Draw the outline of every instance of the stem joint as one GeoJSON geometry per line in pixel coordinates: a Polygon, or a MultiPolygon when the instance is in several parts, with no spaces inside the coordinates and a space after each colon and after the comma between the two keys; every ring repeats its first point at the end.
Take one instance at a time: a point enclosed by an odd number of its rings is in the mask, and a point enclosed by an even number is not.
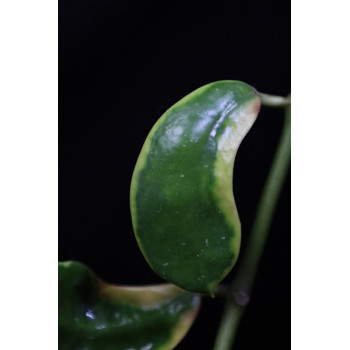
{"type": "Polygon", "coordinates": [[[245,292],[242,290],[239,291],[234,293],[233,292],[233,297],[236,304],[241,307],[245,307],[249,303],[250,299],[249,295],[245,292]]]}

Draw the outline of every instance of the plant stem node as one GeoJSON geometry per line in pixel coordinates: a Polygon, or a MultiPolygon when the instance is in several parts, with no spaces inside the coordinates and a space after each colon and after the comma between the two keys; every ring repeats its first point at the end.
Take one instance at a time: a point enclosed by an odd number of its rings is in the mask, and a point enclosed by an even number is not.
{"type": "Polygon", "coordinates": [[[237,291],[239,292],[233,293],[234,299],[237,305],[243,307],[247,305],[249,303],[250,299],[250,298],[247,293],[246,293],[242,291],[237,291]]]}

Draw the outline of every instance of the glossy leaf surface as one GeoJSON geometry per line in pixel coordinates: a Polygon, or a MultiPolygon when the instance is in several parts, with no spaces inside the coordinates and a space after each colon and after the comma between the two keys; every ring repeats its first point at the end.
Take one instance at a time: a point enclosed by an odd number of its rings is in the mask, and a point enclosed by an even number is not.
{"type": "Polygon", "coordinates": [[[198,312],[200,300],[199,296],[185,291],[173,285],[168,284],[144,287],[121,287],[108,284],[99,280],[91,270],[79,262],[71,261],[59,264],[59,298],[58,302],[59,310],[59,350],[128,350],[173,349],[188,331],[192,324],[198,312]]]}
{"type": "Polygon", "coordinates": [[[153,270],[165,279],[185,289],[206,294],[212,293],[215,287],[230,271],[237,259],[240,247],[241,235],[240,223],[233,195],[232,183],[234,159],[239,146],[257,117],[261,103],[254,88],[244,83],[237,81],[219,81],[199,88],[181,100],[164,113],[152,129],[144,144],[136,164],[132,179],[130,196],[132,220],[135,234],[140,248],[153,270]]]}

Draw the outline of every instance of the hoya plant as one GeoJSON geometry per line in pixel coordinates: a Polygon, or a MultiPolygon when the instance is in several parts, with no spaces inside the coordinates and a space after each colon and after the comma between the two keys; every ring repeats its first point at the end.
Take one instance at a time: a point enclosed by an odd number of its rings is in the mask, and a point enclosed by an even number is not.
{"type": "Polygon", "coordinates": [[[226,294],[226,304],[213,349],[218,350],[231,349],[233,344],[240,320],[249,301],[254,280],[281,188],[290,163],[290,97],[281,97],[264,94],[244,82],[227,80],[211,83],[197,89],[169,108],[159,119],[148,134],[137,160],[131,182],[130,195],[130,208],[135,237],[142,254],[155,273],[165,280],[164,284],[133,287],[107,284],[85,265],[77,261],[59,262],[59,350],[128,350],[173,349],[187,333],[198,314],[201,298],[226,294]],[[253,125],[263,106],[285,108],[285,124],[273,163],[268,177],[245,250],[241,252],[241,226],[233,191],[233,171],[236,154],[242,141],[253,125]],[[239,258],[240,264],[230,285],[225,287],[219,283],[233,270],[239,258]]]}

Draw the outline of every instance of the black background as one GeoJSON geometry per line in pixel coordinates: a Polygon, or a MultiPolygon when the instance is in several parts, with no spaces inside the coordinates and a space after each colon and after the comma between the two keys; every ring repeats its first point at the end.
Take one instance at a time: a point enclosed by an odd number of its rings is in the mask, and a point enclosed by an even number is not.
{"type": "MultiPolygon", "coordinates": [[[[228,79],[244,81],[262,92],[286,96],[290,91],[290,2],[274,0],[258,1],[239,1],[165,2],[156,4],[149,1],[75,0],[59,0],[59,260],[78,260],[88,265],[103,279],[111,283],[136,285],[162,282],[161,278],[154,274],[143,258],[134,239],[129,209],[129,189],[133,168],[142,145],[150,129],[163,112],[182,97],[204,84],[218,80],[228,79]]],[[[243,318],[234,349],[288,349],[290,345],[290,176],[288,175],[273,223],[270,237],[261,264],[250,304],[243,318]]],[[[235,197],[242,224],[242,239],[243,249],[281,130],[283,117],[283,111],[263,107],[257,121],[243,142],[236,158],[234,180],[235,197]]],[[[177,349],[212,349],[223,306],[223,300],[206,298],[196,321],[189,333],[177,349]]],[[[223,281],[227,282],[234,276],[234,272],[223,281]]]]}

